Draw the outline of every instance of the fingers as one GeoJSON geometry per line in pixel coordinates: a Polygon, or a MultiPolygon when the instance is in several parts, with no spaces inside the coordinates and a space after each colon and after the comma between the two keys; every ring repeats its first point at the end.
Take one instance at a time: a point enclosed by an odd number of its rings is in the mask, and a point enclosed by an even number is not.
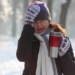
{"type": "Polygon", "coordinates": [[[35,18],[39,13],[40,11],[40,7],[37,5],[35,5],[31,7],[26,11],[25,16],[25,22],[28,22],[31,23],[29,22],[33,23],[35,18]]]}
{"type": "Polygon", "coordinates": [[[59,56],[61,56],[65,54],[68,50],[70,46],[70,43],[68,39],[66,38],[62,38],[61,44],[59,48],[59,56]]]}
{"type": "Polygon", "coordinates": [[[34,21],[34,16],[30,13],[27,11],[26,12],[25,21],[35,22],[34,21]]]}

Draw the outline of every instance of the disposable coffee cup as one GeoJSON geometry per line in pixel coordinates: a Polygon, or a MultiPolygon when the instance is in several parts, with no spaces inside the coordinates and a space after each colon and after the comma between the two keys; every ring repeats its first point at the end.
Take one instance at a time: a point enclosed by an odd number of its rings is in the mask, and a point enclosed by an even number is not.
{"type": "Polygon", "coordinates": [[[58,56],[58,49],[61,42],[62,37],[61,36],[61,32],[57,32],[51,31],[49,35],[49,41],[50,53],[49,52],[50,57],[52,57],[57,58],[58,56]]]}

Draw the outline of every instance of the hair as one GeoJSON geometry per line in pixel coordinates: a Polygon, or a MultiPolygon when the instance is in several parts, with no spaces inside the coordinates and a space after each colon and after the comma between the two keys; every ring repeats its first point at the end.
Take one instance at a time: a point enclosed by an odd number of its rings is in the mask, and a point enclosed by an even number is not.
{"type": "Polygon", "coordinates": [[[51,22],[50,21],[50,25],[49,25],[51,29],[55,31],[60,32],[62,33],[65,38],[66,35],[66,29],[62,28],[60,24],[55,24],[51,22]]]}

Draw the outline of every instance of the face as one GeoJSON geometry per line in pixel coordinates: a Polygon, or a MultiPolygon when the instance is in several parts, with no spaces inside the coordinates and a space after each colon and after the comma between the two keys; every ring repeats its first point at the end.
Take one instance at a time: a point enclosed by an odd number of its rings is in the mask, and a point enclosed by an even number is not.
{"type": "Polygon", "coordinates": [[[40,33],[42,33],[48,29],[49,25],[49,21],[47,20],[39,20],[35,22],[34,25],[35,32],[40,33]]]}

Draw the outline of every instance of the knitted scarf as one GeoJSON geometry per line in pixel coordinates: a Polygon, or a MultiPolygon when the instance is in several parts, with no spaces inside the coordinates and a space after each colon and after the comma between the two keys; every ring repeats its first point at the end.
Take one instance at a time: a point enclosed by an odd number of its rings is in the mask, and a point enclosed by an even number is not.
{"type": "Polygon", "coordinates": [[[34,36],[36,36],[36,38],[40,41],[40,45],[38,57],[37,63],[36,74],[37,75],[58,75],[55,61],[55,58],[49,57],[49,46],[48,42],[49,38],[49,33],[51,29],[49,27],[45,32],[41,34],[35,33],[34,32],[34,36]]]}

